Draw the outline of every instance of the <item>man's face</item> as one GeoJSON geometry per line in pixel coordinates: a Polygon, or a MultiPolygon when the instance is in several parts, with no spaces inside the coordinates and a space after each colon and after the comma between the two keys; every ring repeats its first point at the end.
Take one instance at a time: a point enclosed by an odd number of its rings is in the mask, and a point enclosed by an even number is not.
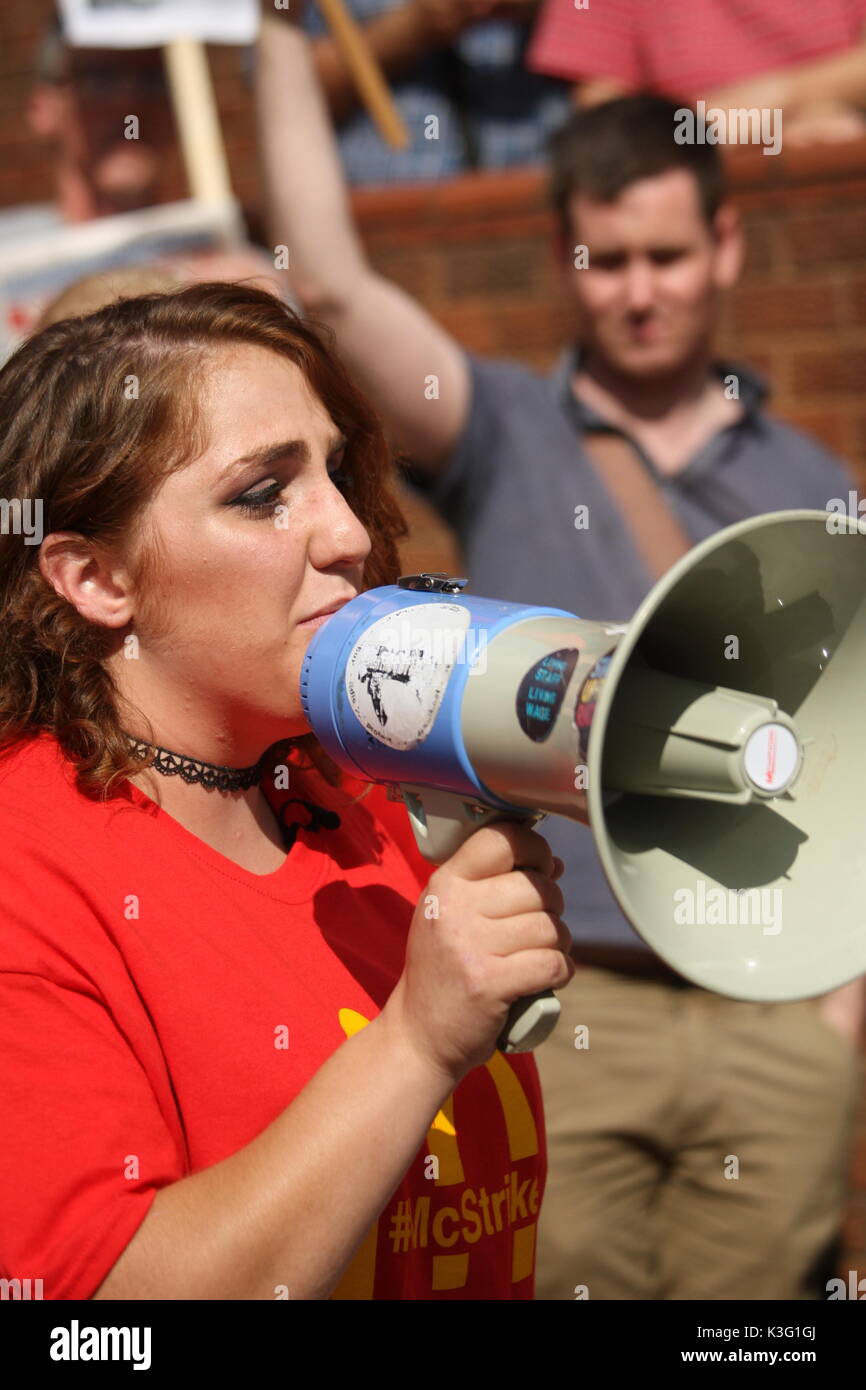
{"type": "Polygon", "coordinates": [[[724,216],[711,227],[703,216],[696,179],[685,170],[671,170],[633,182],[611,203],[575,194],[570,205],[574,245],[588,247],[587,266],[570,270],[581,321],[581,339],[587,348],[620,374],[645,379],[667,375],[680,369],[708,340],[714,328],[719,291],[735,281],[739,266],[739,233],[724,216]]]}
{"type": "Polygon", "coordinates": [[[77,167],[91,189],[95,215],[107,215],[146,206],[155,201],[166,153],[175,146],[174,124],[160,50],[121,50],[68,50],[66,80],[44,95],[43,133],[53,136],[64,161],[77,167]]]}

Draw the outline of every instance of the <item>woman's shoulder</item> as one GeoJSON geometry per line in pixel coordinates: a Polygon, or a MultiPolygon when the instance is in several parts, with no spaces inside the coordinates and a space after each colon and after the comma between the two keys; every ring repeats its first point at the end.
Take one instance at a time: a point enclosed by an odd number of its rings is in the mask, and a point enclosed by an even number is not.
{"type": "Polygon", "coordinates": [[[42,729],[22,735],[0,749],[0,781],[5,780],[19,765],[39,761],[47,761],[59,751],[59,745],[55,736],[42,729]]]}
{"type": "Polygon", "coordinates": [[[76,787],[76,765],[65,755],[57,738],[46,731],[40,731],[0,749],[0,863],[7,864],[12,855],[34,853],[46,861],[64,862],[72,873],[80,858],[87,858],[87,846],[97,843],[119,801],[116,797],[100,800],[87,797],[76,787]]]}
{"type": "Polygon", "coordinates": [[[85,797],[75,788],[74,769],[53,736],[43,733],[19,741],[0,752],[0,880],[4,885],[0,904],[0,972],[38,976],[77,987],[91,977],[88,966],[104,948],[104,935],[94,901],[100,875],[98,824],[106,807],[85,797]]]}
{"type": "Polygon", "coordinates": [[[70,772],[57,739],[46,731],[41,730],[17,740],[0,750],[0,815],[16,817],[31,812],[47,811],[49,795],[53,806],[57,793],[71,790],[70,772]]]}

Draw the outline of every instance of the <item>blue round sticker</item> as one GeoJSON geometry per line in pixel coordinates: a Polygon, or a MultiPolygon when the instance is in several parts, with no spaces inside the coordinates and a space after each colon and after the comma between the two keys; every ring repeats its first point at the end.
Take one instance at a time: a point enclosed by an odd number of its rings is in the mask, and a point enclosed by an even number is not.
{"type": "Polygon", "coordinates": [[[533,665],[521,681],[517,696],[517,716],[521,727],[530,739],[536,742],[542,742],[549,736],[561,707],[565,693],[579,656],[579,648],[559,649],[547,655],[533,665]]]}

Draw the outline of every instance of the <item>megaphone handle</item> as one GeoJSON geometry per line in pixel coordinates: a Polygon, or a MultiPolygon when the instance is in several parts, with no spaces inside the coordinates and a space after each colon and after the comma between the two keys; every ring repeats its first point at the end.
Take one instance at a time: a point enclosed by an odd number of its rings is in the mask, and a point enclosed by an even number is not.
{"type": "MultiPolygon", "coordinates": [[[[399,784],[420,852],[431,862],[440,863],[452,856],[473,832],[493,820],[505,818],[502,809],[471,801],[459,794],[426,787],[399,784]]],[[[531,1051],[547,1038],[555,1026],[560,1014],[560,1004],[555,994],[549,990],[514,1001],[497,1043],[498,1050],[507,1053],[531,1051]]],[[[521,814],[515,809],[512,819],[534,821],[544,818],[545,813],[536,812],[521,814]]]]}
{"type": "Polygon", "coordinates": [[[497,1041],[497,1048],[504,1053],[530,1052],[547,1038],[557,1023],[561,1009],[560,1003],[553,991],[548,990],[516,1001],[511,1007],[504,1028],[497,1041]]]}

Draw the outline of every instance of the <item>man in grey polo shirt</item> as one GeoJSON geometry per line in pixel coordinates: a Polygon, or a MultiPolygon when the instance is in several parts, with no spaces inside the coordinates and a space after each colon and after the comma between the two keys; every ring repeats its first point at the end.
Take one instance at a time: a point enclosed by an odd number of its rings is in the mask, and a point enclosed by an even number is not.
{"type": "MultiPolygon", "coordinates": [[[[581,349],[567,348],[551,375],[465,352],[417,303],[369,267],[352,225],[337,157],[303,35],[268,18],[259,50],[258,100],[272,239],[291,248],[292,288],[311,316],[332,326],[344,359],[383,415],[393,442],[411,456],[430,496],[459,535],[473,592],[518,602],[566,607],[587,618],[629,619],[654,579],[585,446],[593,433],[615,435],[629,445],[693,543],[750,514],[795,507],[820,507],[849,493],[850,477],[824,449],[763,414],[764,387],[744,366],[714,364],[711,347],[720,294],[737,279],[743,252],[738,218],[724,200],[716,148],[675,145],[673,108],[655,98],[631,98],[570,117],[553,148],[554,200],[561,216],[563,270],[582,311],[581,349]],[[574,525],[580,507],[587,507],[588,527],[574,525]]],[[[806,1298],[842,1215],[859,1077],[860,980],[816,1003],[742,1004],[692,986],[662,966],[622,917],[605,883],[590,833],[568,821],[550,816],[541,831],[564,863],[565,916],[586,966],[560,995],[564,1017],[535,1057],[545,1090],[550,1169],[539,1227],[538,1298],[806,1298]],[[588,1027],[589,1049],[575,1048],[576,1026],[588,1027]]]]}
{"type": "MultiPolygon", "coordinates": [[[[466,354],[471,374],[471,405],[465,426],[445,468],[427,485],[419,469],[413,479],[458,532],[472,591],[508,601],[569,608],[584,618],[627,622],[654,583],[615,505],[581,451],[583,437],[611,429],[603,416],[576,395],[573,382],[581,376],[581,349],[568,346],[547,378],[517,364],[466,354]],[[575,530],[574,519],[576,506],[588,508],[589,526],[575,530]]],[[[744,517],[787,508],[823,508],[831,497],[847,498],[852,482],[840,463],[815,442],[762,412],[767,388],[753,372],[733,362],[714,368],[719,381],[736,377],[741,411],[732,424],[711,436],[680,469],[666,477],[636,440],[637,452],[694,544],[744,517]]],[[[551,817],[543,824],[543,834],[566,865],[560,884],[572,911],[565,913],[575,940],[640,950],[649,960],[650,952],[620,912],[606,884],[591,836],[561,817],[551,817]]]]}

